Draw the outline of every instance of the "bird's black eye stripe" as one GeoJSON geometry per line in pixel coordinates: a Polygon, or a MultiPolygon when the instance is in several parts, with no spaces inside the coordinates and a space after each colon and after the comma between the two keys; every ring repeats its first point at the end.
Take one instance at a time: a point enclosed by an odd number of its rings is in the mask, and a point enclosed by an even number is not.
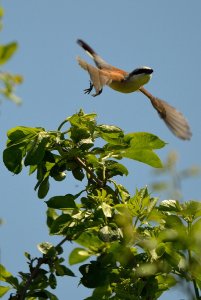
{"type": "Polygon", "coordinates": [[[138,68],[134,70],[129,74],[129,77],[134,75],[147,74],[152,74],[153,73],[153,69],[149,68],[138,68]]]}

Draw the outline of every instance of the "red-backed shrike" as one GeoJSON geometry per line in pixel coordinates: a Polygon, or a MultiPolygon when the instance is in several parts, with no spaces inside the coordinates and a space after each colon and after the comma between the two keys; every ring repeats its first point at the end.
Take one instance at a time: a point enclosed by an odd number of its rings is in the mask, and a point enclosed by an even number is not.
{"type": "Polygon", "coordinates": [[[96,92],[93,96],[101,94],[104,85],[107,85],[111,88],[119,92],[126,93],[131,93],[137,91],[142,92],[151,102],[153,106],[169,128],[176,136],[184,140],[189,140],[192,136],[188,123],[182,114],[173,107],[166,102],[154,96],[144,88],[144,85],[148,83],[151,78],[154,69],[147,67],[140,67],[136,69],[129,73],[123,70],[117,68],[109,64],[105,61],[86,43],[82,40],[78,39],[77,42],[87,53],[94,61],[96,65],[96,67],[88,63],[79,57],[77,59],[80,66],[89,73],[90,77],[90,87],[84,91],[89,94],[92,90],[94,88],[96,92]]]}

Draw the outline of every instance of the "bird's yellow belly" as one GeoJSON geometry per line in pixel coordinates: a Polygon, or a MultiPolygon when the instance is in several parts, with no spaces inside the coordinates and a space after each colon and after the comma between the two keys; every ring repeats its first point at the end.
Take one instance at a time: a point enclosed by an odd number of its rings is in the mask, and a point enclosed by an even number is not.
{"type": "Polygon", "coordinates": [[[147,74],[145,75],[144,75],[140,78],[130,78],[129,80],[125,80],[120,82],[121,81],[113,81],[110,85],[109,83],[109,87],[119,92],[126,93],[131,93],[137,91],[141,87],[147,83],[148,83],[151,78],[151,75],[147,74]]]}

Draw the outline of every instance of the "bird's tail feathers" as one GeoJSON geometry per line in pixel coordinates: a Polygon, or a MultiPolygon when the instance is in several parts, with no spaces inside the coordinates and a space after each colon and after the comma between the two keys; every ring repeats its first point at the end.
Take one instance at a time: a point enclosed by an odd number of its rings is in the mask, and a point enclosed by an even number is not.
{"type": "Polygon", "coordinates": [[[190,140],[190,139],[192,135],[189,125],[187,121],[181,112],[180,112],[166,102],[160,99],[156,98],[155,97],[153,102],[152,100],[151,102],[153,106],[157,111],[159,115],[164,121],[170,130],[178,137],[184,140],[190,140]]]}
{"type": "Polygon", "coordinates": [[[155,97],[150,93],[143,87],[142,86],[139,90],[145,95],[149,98],[153,106],[157,111],[159,115],[164,121],[168,127],[175,135],[181,139],[185,140],[189,140],[191,138],[192,134],[189,125],[187,121],[181,112],[177,111],[174,107],[170,105],[166,102],[165,101],[155,97]]]}

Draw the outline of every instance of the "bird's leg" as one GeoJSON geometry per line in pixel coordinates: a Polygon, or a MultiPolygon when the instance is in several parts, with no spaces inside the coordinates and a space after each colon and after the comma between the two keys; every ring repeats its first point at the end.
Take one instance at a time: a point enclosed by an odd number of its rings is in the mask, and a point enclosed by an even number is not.
{"type": "Polygon", "coordinates": [[[91,90],[92,92],[93,86],[93,85],[91,81],[90,82],[90,87],[86,89],[84,89],[84,93],[86,94],[90,94],[91,90]]]}

